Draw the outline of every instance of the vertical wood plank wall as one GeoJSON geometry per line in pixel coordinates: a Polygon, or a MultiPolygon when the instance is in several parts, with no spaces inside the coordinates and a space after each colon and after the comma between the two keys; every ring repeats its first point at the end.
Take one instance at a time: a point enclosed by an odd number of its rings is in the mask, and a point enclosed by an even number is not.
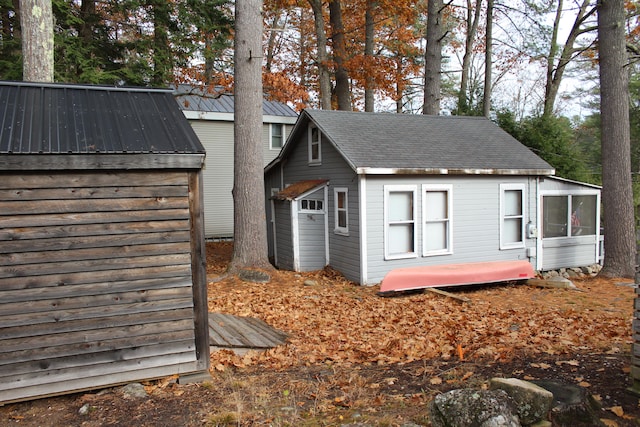
{"type": "Polygon", "coordinates": [[[205,260],[193,261],[192,250],[204,257],[204,246],[195,234],[202,233],[201,221],[192,221],[190,209],[199,209],[201,197],[190,195],[190,186],[201,192],[200,173],[168,171],[67,173],[0,174],[0,403],[162,376],[199,371],[208,368],[208,344],[194,317],[206,309],[206,289],[194,289],[194,269],[197,280],[202,280],[205,260]]]}

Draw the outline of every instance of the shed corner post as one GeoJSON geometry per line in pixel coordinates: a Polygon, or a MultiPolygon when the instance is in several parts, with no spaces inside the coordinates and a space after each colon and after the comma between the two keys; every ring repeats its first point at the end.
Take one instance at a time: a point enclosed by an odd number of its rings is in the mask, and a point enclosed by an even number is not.
{"type": "MultiPolygon", "coordinates": [[[[206,246],[204,232],[203,207],[203,175],[201,170],[189,172],[189,201],[191,213],[191,237],[193,300],[194,306],[194,325],[197,365],[198,371],[204,377],[209,374],[210,360],[208,316],[206,262],[206,246]]],[[[193,374],[186,377],[198,377],[198,372],[193,374]]]]}

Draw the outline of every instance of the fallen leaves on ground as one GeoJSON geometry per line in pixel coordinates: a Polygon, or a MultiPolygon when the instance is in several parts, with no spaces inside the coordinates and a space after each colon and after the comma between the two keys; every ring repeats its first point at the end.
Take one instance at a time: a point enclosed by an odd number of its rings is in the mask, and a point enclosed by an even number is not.
{"type": "MultiPolygon", "coordinates": [[[[469,298],[471,303],[467,304],[432,293],[412,293],[383,298],[377,294],[379,288],[360,286],[345,279],[333,270],[328,268],[321,271],[302,273],[273,270],[270,283],[254,283],[241,281],[234,275],[209,282],[209,310],[236,315],[257,317],[290,335],[287,344],[261,353],[249,353],[248,357],[231,356],[226,353],[212,355],[212,366],[232,364],[237,367],[255,365],[277,369],[322,363],[345,364],[379,364],[402,363],[432,358],[507,361],[516,354],[570,355],[582,352],[603,352],[616,353],[630,348],[634,290],[615,281],[596,278],[573,279],[580,291],[561,289],[532,287],[522,284],[500,284],[488,286],[457,288],[451,291],[469,298]]],[[[577,361],[569,359],[559,362],[574,365],[577,361]]]]}

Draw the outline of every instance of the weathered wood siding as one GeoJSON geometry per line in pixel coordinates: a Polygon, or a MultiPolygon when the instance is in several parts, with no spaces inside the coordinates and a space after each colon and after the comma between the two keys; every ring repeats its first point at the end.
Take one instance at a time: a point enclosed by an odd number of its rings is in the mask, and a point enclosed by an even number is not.
{"type": "Polygon", "coordinates": [[[206,308],[206,290],[202,273],[204,249],[201,243],[202,224],[193,220],[192,211],[199,213],[200,174],[192,172],[147,171],[126,173],[102,171],[98,173],[0,173],[0,403],[162,376],[206,370],[208,366],[206,308]]]}

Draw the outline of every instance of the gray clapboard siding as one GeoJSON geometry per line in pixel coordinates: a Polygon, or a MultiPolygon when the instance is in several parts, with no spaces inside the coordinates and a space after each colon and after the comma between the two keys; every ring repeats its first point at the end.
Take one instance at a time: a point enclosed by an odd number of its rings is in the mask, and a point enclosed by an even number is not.
{"type": "MultiPolygon", "coordinates": [[[[382,280],[388,271],[394,268],[410,267],[424,265],[435,265],[445,263],[462,263],[519,259],[527,259],[526,248],[500,249],[500,184],[520,183],[525,185],[525,197],[529,198],[535,195],[535,180],[527,177],[481,176],[466,177],[460,176],[437,177],[433,176],[405,176],[377,177],[367,176],[367,185],[368,247],[368,279],[370,283],[376,283],[382,280]],[[413,185],[416,189],[416,257],[403,259],[384,260],[384,185],[413,185]],[[453,253],[448,255],[422,256],[422,184],[451,184],[453,209],[452,218],[452,234],[451,238],[453,253]]],[[[535,203],[525,203],[525,222],[529,221],[536,222],[535,203]]],[[[526,244],[533,245],[533,241],[526,244]]]]}

